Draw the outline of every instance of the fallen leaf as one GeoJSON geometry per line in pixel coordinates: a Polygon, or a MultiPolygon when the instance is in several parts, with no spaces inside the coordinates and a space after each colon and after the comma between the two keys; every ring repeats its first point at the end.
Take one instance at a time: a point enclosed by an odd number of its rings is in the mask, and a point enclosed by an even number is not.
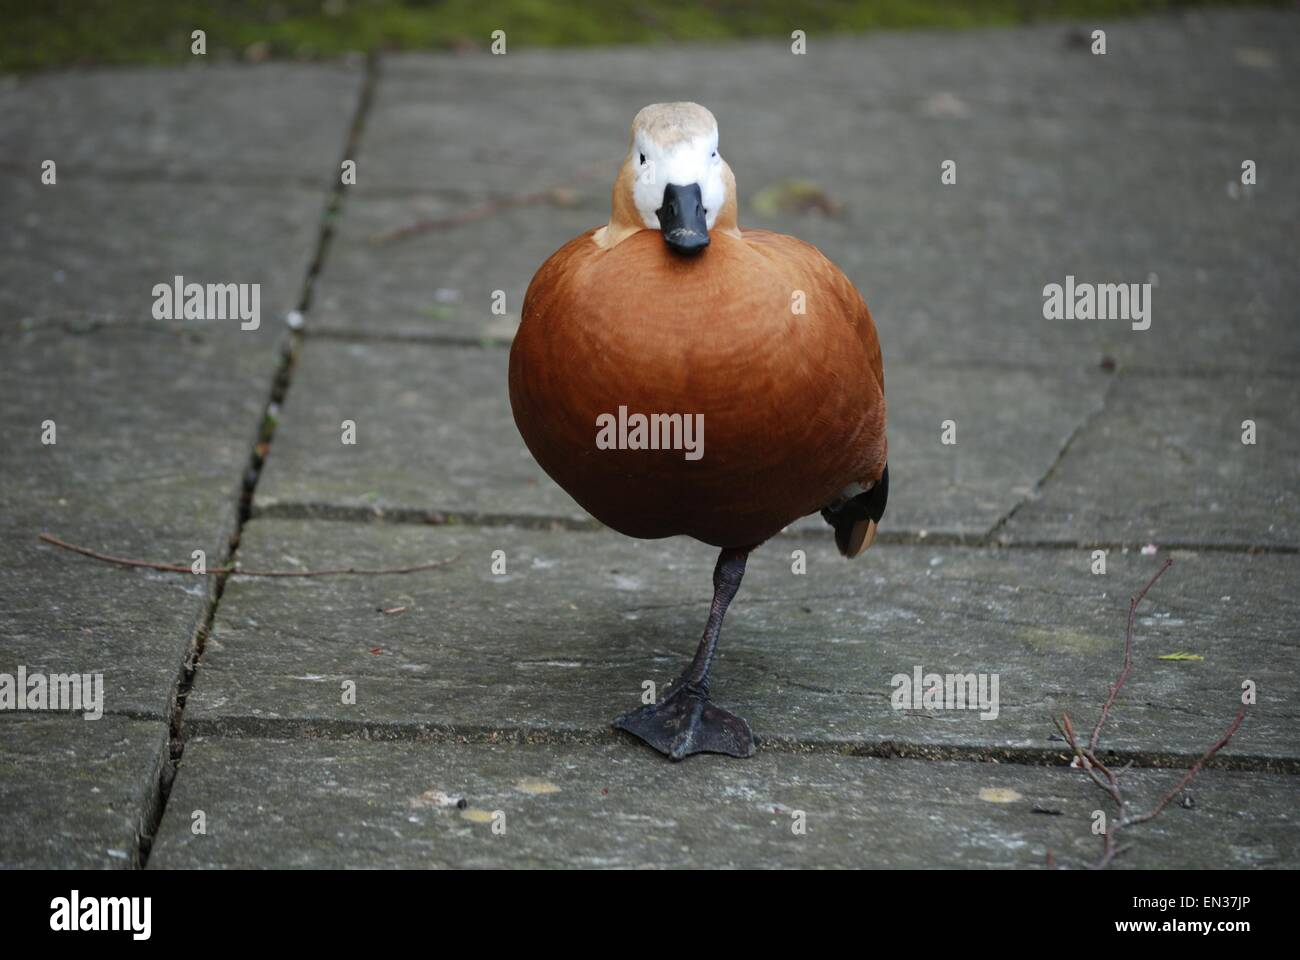
{"type": "Polygon", "coordinates": [[[267,41],[259,40],[247,46],[243,52],[244,59],[248,62],[257,63],[265,62],[271,55],[272,51],[271,46],[267,41]]]}
{"type": "Polygon", "coordinates": [[[970,114],[970,110],[966,103],[949,91],[940,91],[929,97],[921,104],[921,111],[923,115],[934,117],[964,117],[970,114]]]}
{"type": "Polygon", "coordinates": [[[771,216],[816,210],[828,216],[838,216],[843,206],[831,198],[818,184],[809,180],[791,179],[770,185],[758,191],[750,202],[750,207],[762,215],[771,216]]]}
{"type": "Polygon", "coordinates": [[[539,795],[546,794],[551,794],[560,792],[561,788],[554,784],[546,781],[538,780],[523,780],[516,785],[517,789],[527,793],[539,795]]]}
{"type": "Polygon", "coordinates": [[[991,788],[988,787],[980,789],[978,796],[982,800],[993,803],[1011,803],[1022,799],[1022,795],[1013,789],[1007,788],[991,788]]]}
{"type": "Polygon", "coordinates": [[[552,205],[564,207],[572,207],[577,205],[580,200],[579,194],[571,188],[565,187],[556,187],[547,192],[547,199],[552,205]]]}
{"type": "Polygon", "coordinates": [[[1262,48],[1240,47],[1234,50],[1236,62],[1255,69],[1273,69],[1276,65],[1276,58],[1270,50],[1262,48]]]}
{"type": "Polygon", "coordinates": [[[1159,655],[1156,659],[1171,661],[1203,661],[1205,656],[1183,652],[1175,652],[1170,654],[1159,655]]]}

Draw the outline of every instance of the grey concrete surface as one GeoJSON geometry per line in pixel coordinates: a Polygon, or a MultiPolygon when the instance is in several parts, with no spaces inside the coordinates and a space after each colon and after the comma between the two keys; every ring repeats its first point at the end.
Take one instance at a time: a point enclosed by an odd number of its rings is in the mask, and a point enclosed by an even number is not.
{"type": "Polygon", "coordinates": [[[156,800],[157,786],[168,744],[166,723],[109,717],[88,721],[79,716],[24,716],[0,715],[0,808],[4,813],[0,837],[0,869],[125,869],[138,865],[141,832],[148,828],[156,800]]]}
{"type": "Polygon", "coordinates": [[[0,866],[1000,866],[1083,865],[1097,854],[1089,817],[1101,797],[1066,761],[1050,717],[1064,710],[1086,729],[1120,666],[1128,599],[1169,555],[1176,559],[1137,616],[1134,672],[1102,741],[1148,803],[1224,731],[1249,680],[1259,693],[1238,735],[1190,789],[1194,799],[1141,828],[1120,867],[1296,867],[1298,567],[1296,407],[1300,102],[1294,13],[1231,10],[1106,23],[1108,55],[1091,56],[1074,25],[812,39],[805,58],[776,43],[381,57],[373,70],[349,63],[63,71],[0,82],[0,648],[0,670],[103,673],[106,717],[92,723],[64,713],[0,713],[0,866]],[[697,756],[676,767],[607,725],[653,681],[662,689],[692,655],[708,600],[712,550],[685,541],[633,542],[598,528],[529,459],[510,420],[505,351],[533,270],[562,241],[604,220],[630,117],[648,101],[681,97],[711,106],[740,184],[742,221],[814,241],[863,289],[881,331],[890,407],[892,493],[879,544],[853,564],[839,559],[819,518],[799,522],[756,553],[724,632],[715,696],[752,722],[761,749],[749,762],[697,756]],[[106,553],[179,563],[201,546],[215,562],[235,535],[246,568],[381,567],[456,557],[447,567],[410,576],[215,580],[104,565],[35,543],[42,529],[106,553]],[[244,334],[233,321],[155,321],[151,288],[177,274],[202,281],[262,283],[262,330],[244,334]],[[1150,329],[1124,319],[1045,321],[1042,289],[1065,280],[1152,283],[1150,329]],[[998,674],[999,713],[891,709],[892,676],[923,671],[998,674]],[[239,497],[277,375],[288,388],[246,523],[239,497]],[[762,191],[802,178],[820,185],[832,214],[761,208],[762,191]],[[295,365],[282,366],[283,315],[312,291],[295,365]],[[345,149],[359,180],[333,194],[345,149]],[[42,160],[57,160],[58,184],[40,184],[42,160]],[[1245,159],[1258,164],[1254,187],[1236,182],[1245,159]],[[341,420],[357,421],[357,445],[340,443],[341,420]],[[58,444],[39,443],[43,420],[57,421],[58,444]],[[942,420],[957,421],[957,445],[940,443],[942,420]],[[793,810],[808,813],[806,836],[790,832],[793,810]],[[939,183],[945,159],[957,162],[957,184],[939,183]],[[1240,443],[1244,419],[1256,421],[1257,443],[1240,443]]]}
{"type": "MultiPolygon", "coordinates": [[[[240,557],[251,567],[404,565],[459,557],[445,568],[404,577],[308,579],[289,585],[238,577],[228,584],[184,719],[196,730],[273,735],[286,722],[303,729],[441,731],[447,736],[610,739],[609,720],[638,703],[645,680],[665,686],[690,662],[707,616],[714,550],[682,539],[640,543],[613,534],[452,526],[254,521],[245,528],[240,557]],[[505,575],[491,572],[496,550],[505,553],[505,575]],[[356,683],[355,703],[344,703],[343,684],[356,683]]],[[[713,688],[716,697],[750,721],[758,737],[806,747],[876,747],[888,741],[919,756],[1055,754],[1053,715],[1093,719],[1122,663],[1127,600],[1163,561],[1135,553],[1111,555],[1104,577],[1090,573],[1090,552],[880,546],[849,564],[824,536],[813,542],[772,542],[755,553],[726,622],[713,688]],[[998,715],[984,720],[977,711],[899,711],[891,708],[892,678],[921,666],[926,673],[1000,673],[998,715]],[[792,574],[792,550],[806,552],[807,574],[792,574]]],[[[1287,638],[1296,617],[1297,557],[1182,553],[1145,608],[1135,635],[1138,666],[1117,707],[1109,747],[1152,758],[1199,756],[1235,715],[1243,679],[1255,680],[1261,698],[1233,751],[1281,769],[1293,767],[1297,653],[1287,638]],[[1159,661],[1174,651],[1201,655],[1202,661],[1159,661]]]]}
{"type": "Polygon", "coordinates": [[[1292,424],[1291,412],[1300,409],[1300,388],[1293,377],[1121,378],[1104,409],[1081,432],[1040,492],[1008,521],[1005,532],[1008,541],[1038,539],[1138,543],[1194,543],[1220,546],[1297,548],[1300,544],[1300,437],[1292,424]],[[1253,425],[1254,443],[1244,443],[1248,420],[1253,425]]]}
{"type": "Polygon", "coordinates": [[[4,173],[5,205],[21,228],[0,236],[0,329],[7,335],[49,324],[81,330],[105,326],[142,325],[229,339],[232,353],[251,345],[264,349],[284,330],[284,314],[298,305],[304,276],[312,258],[324,200],[321,192],[290,186],[233,186],[222,183],[152,183],[107,179],[74,180],[67,174],[55,185],[43,187],[35,177],[4,173]],[[156,320],[154,285],[173,282],[178,274],[188,283],[259,283],[260,328],[242,331],[240,319],[156,320]],[[242,211],[237,219],[226,215],[234,206],[242,211]]]}
{"type": "MultiPolygon", "coordinates": [[[[742,765],[712,756],[675,766],[618,745],[573,746],[282,741],[198,738],[191,741],[151,867],[442,868],[524,867],[651,868],[889,867],[894,868],[1039,868],[1050,848],[1058,865],[1080,867],[1096,861],[1099,843],[1089,830],[1097,798],[1078,772],[1007,764],[926,763],[824,755],[761,753],[742,765]],[[207,834],[196,835],[190,827],[196,809],[207,814],[207,834]],[[792,830],[801,812],[805,833],[792,830]]],[[[1133,850],[1120,861],[1121,868],[1275,867],[1295,862],[1300,835],[1295,822],[1293,777],[1265,774],[1226,774],[1212,770],[1189,789],[1195,803],[1132,830],[1133,850]]],[[[1140,806],[1154,802],[1172,785],[1173,771],[1133,770],[1129,784],[1140,806]]]]}
{"type": "Polygon", "coordinates": [[[41,532],[109,554],[190,565],[194,549],[204,550],[210,567],[217,568],[235,531],[241,483],[266,399],[266,382],[275,365],[272,350],[231,349],[234,338],[130,326],[74,333],[48,326],[0,337],[6,351],[2,364],[0,440],[6,452],[4,510],[0,517],[0,632],[0,672],[13,673],[19,664],[54,672],[103,673],[109,711],[165,717],[186,650],[206,613],[212,585],[207,578],[148,571],[127,571],[85,559],[36,541],[41,532]],[[53,420],[56,443],[42,444],[42,423],[53,420]]]}
{"type": "Polygon", "coordinates": [[[331,159],[340,156],[362,81],[358,70],[275,66],[269,69],[75,71],[0,82],[0,210],[0,446],[0,673],[102,674],[105,718],[91,723],[46,713],[0,714],[0,754],[6,758],[0,793],[0,864],[8,866],[128,866],[141,860],[140,823],[150,827],[178,684],[214,598],[215,578],[119,569],[36,542],[42,532],[109,554],[188,565],[196,548],[217,568],[238,528],[239,497],[280,357],[285,313],[298,305],[328,199],[331,159]],[[156,320],[151,289],[179,274],[189,281],[261,284],[261,327],[244,332],[238,320],[156,320]],[[40,183],[41,159],[58,163],[54,185],[40,183]],[[42,443],[45,421],[54,421],[55,443],[42,443]]]}
{"type": "Polygon", "coordinates": [[[0,79],[0,167],[27,175],[47,159],[55,159],[63,183],[104,176],[147,183],[216,181],[241,187],[295,182],[320,189],[334,183],[343,132],[337,119],[350,117],[360,94],[361,63],[317,65],[270,63],[254,66],[196,60],[180,67],[124,67],[60,71],[0,79]]]}

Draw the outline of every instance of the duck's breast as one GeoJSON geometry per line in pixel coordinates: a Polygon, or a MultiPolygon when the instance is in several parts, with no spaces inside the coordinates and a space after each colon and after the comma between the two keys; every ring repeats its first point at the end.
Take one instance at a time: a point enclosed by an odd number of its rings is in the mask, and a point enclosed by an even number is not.
{"type": "Polygon", "coordinates": [[[567,244],[541,267],[530,286],[511,356],[510,389],[515,418],[528,447],[546,472],[600,521],[629,535],[649,538],[683,534],[720,546],[747,546],[767,538],[793,520],[825,506],[845,485],[877,477],[884,462],[884,404],[874,326],[856,290],[814,247],[780,235],[748,231],[742,239],[719,233],[703,253],[688,260],[669,251],[657,231],[646,230],[605,251],[587,234],[567,244]],[[634,414],[659,418],[654,439],[681,441],[672,449],[601,449],[601,426],[614,421],[616,447],[636,444],[634,414]]]}

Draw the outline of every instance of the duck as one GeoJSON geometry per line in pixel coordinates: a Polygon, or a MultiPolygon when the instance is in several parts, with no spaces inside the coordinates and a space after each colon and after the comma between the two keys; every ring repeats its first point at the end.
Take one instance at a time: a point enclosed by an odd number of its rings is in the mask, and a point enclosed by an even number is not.
{"type": "Polygon", "coordinates": [[[509,360],[509,395],[516,428],[539,467],[599,523],[631,538],[652,539],[684,536],[718,548],[711,603],[695,656],[661,698],[617,717],[612,724],[675,761],[701,752],[748,758],[756,749],[750,724],[710,699],[711,675],[725,615],[740,586],[749,554],[799,518],[818,513],[825,519],[844,558],[857,557],[874,542],[888,498],[886,411],[881,349],[872,315],[854,284],[814,246],[788,235],[739,226],[736,178],[721,154],[715,115],[698,103],[678,102],[647,105],[633,119],[628,150],[613,185],[609,221],[567,242],[539,267],[527,290],[509,360]]]}

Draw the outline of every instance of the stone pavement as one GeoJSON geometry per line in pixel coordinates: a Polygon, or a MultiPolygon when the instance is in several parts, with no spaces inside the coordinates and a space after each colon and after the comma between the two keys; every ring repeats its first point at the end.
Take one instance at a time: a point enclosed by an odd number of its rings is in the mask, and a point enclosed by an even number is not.
{"type": "Polygon", "coordinates": [[[1103,797],[1065,763],[1050,717],[1064,711],[1088,729],[1120,664],[1128,599],[1170,555],[1177,560],[1138,612],[1135,667],[1104,738],[1141,806],[1157,800],[1228,725],[1248,678],[1259,695],[1233,742],[1162,817],[1135,829],[1120,867],[1298,866],[1300,463],[1296,157],[1300,156],[1300,17],[1240,11],[1108,23],[1106,56],[1092,56],[1074,26],[813,39],[804,58],[780,44],[382,57],[379,62],[77,71],[0,82],[0,441],[0,672],[103,674],[105,716],[0,711],[0,866],[1042,866],[1047,850],[1071,866],[1096,857],[1091,815],[1103,797]],[[888,377],[892,490],[880,544],[853,564],[839,558],[819,517],[800,522],[755,554],[725,630],[714,692],[761,738],[751,761],[699,756],[675,766],[607,726],[651,681],[667,683],[693,653],[707,607],[713,551],[691,541],[632,542],[599,528],[530,460],[511,422],[505,384],[508,344],[532,270],[565,239],[603,220],[630,116],[647,101],[694,98],[716,112],[747,224],[792,232],[819,245],[863,289],[880,329],[888,377]],[[41,530],[110,554],[189,564],[192,550],[254,570],[394,566],[457,557],[448,567],[408,576],[272,580],[119,569],[36,542],[41,530]],[[1043,320],[1042,288],[1069,275],[1086,282],[1153,282],[1152,327],[1136,332],[1126,320],[1043,320]],[[178,275],[200,282],[261,283],[262,328],[241,332],[238,320],[154,320],[152,286],[178,275]],[[891,676],[925,672],[998,674],[999,713],[891,709],[891,676]],[[839,214],[752,209],[755,193],[797,178],[819,183],[839,214]],[[357,184],[337,184],[342,159],[357,160],[357,184]],[[414,221],[463,220],[394,238],[414,221]],[[1256,161],[1258,184],[1239,186],[1244,159],[1256,161]],[[939,183],[943,160],[957,161],[957,184],[939,183]],[[340,443],[341,421],[356,421],[357,444],[340,443]],[[53,159],[58,183],[41,185],[41,162],[53,159]],[[505,290],[507,315],[491,313],[492,291],[505,290]],[[941,443],[942,421],[956,421],[957,444],[941,443]],[[1105,576],[1091,572],[1095,549],[1108,551],[1105,576]]]}

